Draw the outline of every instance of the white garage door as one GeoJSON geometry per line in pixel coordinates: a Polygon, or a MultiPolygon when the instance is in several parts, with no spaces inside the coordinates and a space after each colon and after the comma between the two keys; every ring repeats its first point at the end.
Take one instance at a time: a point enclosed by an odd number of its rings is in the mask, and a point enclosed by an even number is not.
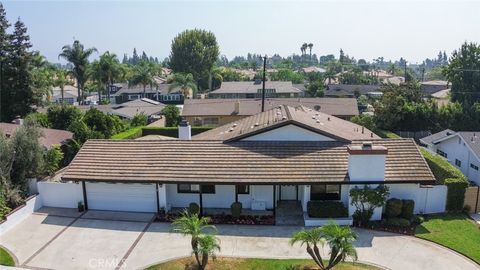
{"type": "Polygon", "coordinates": [[[113,184],[105,183],[93,183],[87,182],[86,185],[88,208],[94,210],[130,211],[135,212],[157,212],[156,189],[155,184],[125,184],[117,183],[113,184]]]}

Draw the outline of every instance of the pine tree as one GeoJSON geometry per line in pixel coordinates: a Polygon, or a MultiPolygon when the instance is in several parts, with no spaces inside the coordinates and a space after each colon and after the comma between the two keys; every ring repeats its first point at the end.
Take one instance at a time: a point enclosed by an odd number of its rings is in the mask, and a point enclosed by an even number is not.
{"type": "Polygon", "coordinates": [[[10,25],[6,18],[6,13],[3,7],[2,3],[0,3],[0,123],[4,120],[3,116],[7,114],[8,97],[6,94],[5,88],[6,86],[4,82],[5,81],[4,72],[6,65],[5,61],[7,58],[6,54],[9,42],[9,36],[6,31],[10,25]]]}
{"type": "Polygon", "coordinates": [[[149,59],[147,55],[143,50],[142,52],[142,58],[140,58],[144,61],[148,61],[149,59]]]}
{"type": "Polygon", "coordinates": [[[127,54],[124,54],[123,61],[122,59],[122,64],[127,64],[128,63],[128,59],[127,54]]]}
{"type": "Polygon", "coordinates": [[[132,59],[131,60],[131,64],[136,65],[139,61],[140,60],[136,50],[136,48],[134,48],[133,53],[132,59]]]}
{"type": "Polygon", "coordinates": [[[443,55],[443,64],[446,65],[448,64],[448,58],[446,53],[444,50],[443,55]]]}

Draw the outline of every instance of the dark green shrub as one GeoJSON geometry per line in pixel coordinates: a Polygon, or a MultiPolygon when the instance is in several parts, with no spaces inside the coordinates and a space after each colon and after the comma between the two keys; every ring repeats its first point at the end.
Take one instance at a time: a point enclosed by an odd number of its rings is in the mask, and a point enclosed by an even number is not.
{"type": "Polygon", "coordinates": [[[350,204],[355,207],[354,215],[352,215],[355,226],[363,226],[369,223],[372,216],[375,208],[382,207],[386,204],[386,199],[389,195],[389,188],[384,185],[379,185],[375,188],[372,188],[365,184],[364,187],[360,188],[356,186],[352,189],[351,189],[349,193],[351,200],[350,204]]]}
{"type": "Polygon", "coordinates": [[[402,200],[401,218],[402,217],[409,220],[410,220],[413,218],[414,214],[414,210],[415,204],[414,200],[402,200]]]}
{"type": "Polygon", "coordinates": [[[424,221],[424,217],[417,215],[413,217],[412,222],[412,223],[417,224],[418,224],[418,225],[423,223],[424,221]]]}
{"type": "MultiPolygon", "coordinates": [[[[143,127],[142,130],[142,136],[151,135],[159,135],[171,137],[176,138],[178,138],[178,127],[143,127]]],[[[191,127],[191,135],[193,136],[198,134],[209,130],[213,128],[211,127],[191,127]]]]}
{"type": "Polygon", "coordinates": [[[232,216],[236,218],[240,217],[242,210],[242,203],[239,202],[235,202],[231,204],[231,212],[232,216]]]}
{"type": "Polygon", "coordinates": [[[348,217],[348,210],[342,202],[334,201],[309,201],[307,204],[307,212],[310,217],[317,218],[331,218],[348,217]]]}
{"type": "Polygon", "coordinates": [[[385,220],[382,220],[382,222],[384,225],[393,226],[405,227],[410,226],[410,221],[406,219],[402,218],[397,218],[393,217],[395,218],[389,218],[385,220]]]}
{"type": "Polygon", "coordinates": [[[386,201],[385,214],[387,218],[394,218],[399,216],[402,212],[402,200],[394,198],[393,198],[386,201]]]}
{"type": "Polygon", "coordinates": [[[200,212],[200,208],[198,204],[193,202],[189,204],[188,211],[191,214],[197,214],[197,216],[200,212]]]}
{"type": "Polygon", "coordinates": [[[469,185],[468,182],[464,182],[462,179],[454,178],[447,178],[449,179],[445,179],[445,184],[448,188],[447,199],[446,209],[449,211],[462,211],[464,204],[465,193],[466,189],[469,185]]]}
{"type": "Polygon", "coordinates": [[[142,136],[142,128],[144,127],[135,127],[119,133],[112,136],[112,139],[120,140],[123,139],[135,139],[142,136]]]}

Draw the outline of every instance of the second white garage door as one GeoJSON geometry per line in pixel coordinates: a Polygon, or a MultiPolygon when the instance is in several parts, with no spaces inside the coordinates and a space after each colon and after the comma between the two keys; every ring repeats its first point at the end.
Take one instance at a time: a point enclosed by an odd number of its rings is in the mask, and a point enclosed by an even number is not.
{"type": "Polygon", "coordinates": [[[117,183],[113,184],[105,183],[95,183],[87,182],[86,185],[88,208],[92,210],[130,211],[135,212],[157,212],[156,189],[155,184],[125,184],[117,183]]]}

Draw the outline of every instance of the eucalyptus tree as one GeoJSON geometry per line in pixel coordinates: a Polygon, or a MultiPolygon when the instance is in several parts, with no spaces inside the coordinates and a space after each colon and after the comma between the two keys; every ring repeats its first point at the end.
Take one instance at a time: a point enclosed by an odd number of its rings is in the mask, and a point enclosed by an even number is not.
{"type": "Polygon", "coordinates": [[[94,53],[97,52],[96,48],[86,48],[76,39],[72,45],[66,45],[62,47],[62,51],[59,55],[59,58],[63,58],[69,62],[73,65],[73,69],[71,71],[71,75],[73,75],[77,81],[78,101],[81,102],[82,100],[84,87],[86,82],[87,82],[88,76],[87,70],[89,62],[88,58],[94,53]]]}

